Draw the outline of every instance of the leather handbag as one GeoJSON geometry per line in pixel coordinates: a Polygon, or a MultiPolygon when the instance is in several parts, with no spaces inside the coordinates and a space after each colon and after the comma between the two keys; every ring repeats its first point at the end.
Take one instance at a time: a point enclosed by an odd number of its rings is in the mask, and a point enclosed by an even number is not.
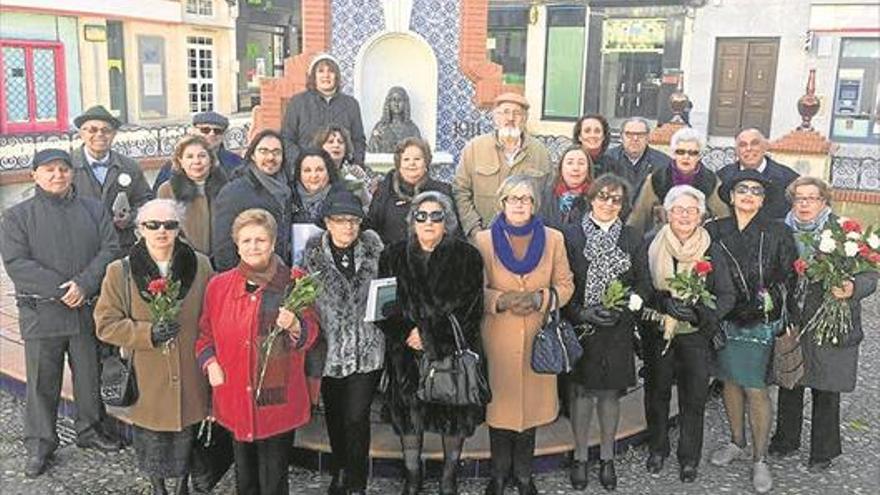
{"type": "Polygon", "coordinates": [[[792,390],[798,384],[805,374],[803,350],[801,344],[801,338],[804,331],[789,331],[789,321],[787,307],[787,295],[783,286],[782,290],[781,327],[781,333],[775,337],[774,343],[772,368],[773,372],[772,381],[781,387],[792,390]]]}
{"type": "MultiPolygon", "coordinates": [[[[120,348],[102,359],[102,364],[100,380],[100,398],[106,405],[116,407],[127,407],[133,405],[138,399],[139,393],[133,364],[134,360],[134,350],[127,359],[122,354],[122,349],[120,348]]],[[[129,257],[121,259],[123,270],[123,297],[125,309],[125,315],[131,317],[130,272],[130,266],[129,257]]]]}
{"type": "Polygon", "coordinates": [[[549,308],[543,325],[534,337],[531,358],[531,365],[534,372],[541,374],[556,374],[569,373],[583,354],[583,349],[570,322],[560,317],[558,295],[555,288],[551,287],[549,308]]]}
{"type": "Polygon", "coordinates": [[[447,316],[452,328],[456,350],[448,356],[437,359],[429,359],[424,353],[419,363],[419,386],[416,393],[417,398],[422,402],[456,406],[485,406],[492,398],[481,357],[467,346],[459,322],[452,313],[447,316]]]}

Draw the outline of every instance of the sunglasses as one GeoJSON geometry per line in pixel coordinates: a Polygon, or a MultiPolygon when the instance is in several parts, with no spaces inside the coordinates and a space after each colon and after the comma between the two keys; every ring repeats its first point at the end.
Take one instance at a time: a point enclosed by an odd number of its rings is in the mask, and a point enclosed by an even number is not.
{"type": "Polygon", "coordinates": [[[199,127],[198,129],[201,133],[205,135],[209,135],[212,133],[215,135],[219,136],[223,134],[224,134],[225,130],[220,128],[206,127],[199,127]]]}
{"type": "Polygon", "coordinates": [[[740,184],[734,188],[734,192],[738,194],[750,194],[754,196],[764,196],[765,192],[764,187],[760,186],[749,186],[744,184],[740,184]]]}
{"type": "Polygon", "coordinates": [[[178,230],[180,222],[176,220],[158,221],[152,220],[142,222],[141,225],[148,230],[154,231],[162,227],[167,231],[178,230]]]}
{"type": "Polygon", "coordinates": [[[433,223],[439,223],[444,221],[446,215],[444,211],[437,210],[429,212],[420,210],[416,212],[414,216],[414,220],[419,223],[424,223],[429,220],[433,223]]]}
{"type": "Polygon", "coordinates": [[[621,205],[623,200],[623,196],[621,195],[608,194],[603,191],[597,193],[596,199],[601,202],[609,202],[614,205],[621,205]]]}
{"type": "Polygon", "coordinates": [[[104,127],[90,126],[88,127],[84,127],[80,129],[90,134],[112,135],[116,130],[110,127],[104,127]]]}
{"type": "Polygon", "coordinates": [[[673,153],[679,156],[683,156],[687,155],[692,157],[696,157],[700,155],[702,151],[696,150],[692,150],[676,149],[673,153]]]}

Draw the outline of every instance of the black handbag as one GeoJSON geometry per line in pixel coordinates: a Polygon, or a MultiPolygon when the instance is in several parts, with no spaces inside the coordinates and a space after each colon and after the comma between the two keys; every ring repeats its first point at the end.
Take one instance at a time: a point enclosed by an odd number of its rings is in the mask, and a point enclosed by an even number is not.
{"type": "Polygon", "coordinates": [[[561,318],[558,303],[558,295],[555,288],[551,287],[549,308],[543,325],[534,337],[531,358],[531,365],[534,372],[541,374],[560,374],[570,372],[583,353],[583,349],[571,324],[566,320],[561,318]]]}
{"type": "MultiPolygon", "coordinates": [[[[122,354],[122,348],[118,349],[102,358],[101,364],[100,389],[100,398],[106,405],[116,407],[127,407],[132,405],[138,400],[139,394],[135,372],[133,365],[134,361],[134,350],[127,359],[122,354]]],[[[121,259],[123,270],[123,296],[126,317],[131,315],[130,274],[129,257],[121,259]]]]}
{"type": "Polygon", "coordinates": [[[190,476],[193,487],[197,493],[209,493],[220,481],[233,463],[234,457],[232,439],[232,435],[224,428],[211,419],[204,419],[200,425],[196,440],[194,443],[191,461],[190,476]]]}
{"type": "Polygon", "coordinates": [[[451,355],[438,359],[429,359],[424,353],[419,363],[419,385],[416,395],[421,402],[458,406],[485,406],[491,399],[491,393],[480,356],[468,347],[459,323],[454,315],[449,314],[448,318],[452,328],[456,349],[451,355]]]}

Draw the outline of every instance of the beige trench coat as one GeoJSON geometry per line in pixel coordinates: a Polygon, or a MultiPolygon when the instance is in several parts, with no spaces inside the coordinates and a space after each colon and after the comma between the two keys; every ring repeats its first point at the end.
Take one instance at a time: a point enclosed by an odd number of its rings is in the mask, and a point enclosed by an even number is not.
{"type": "Polygon", "coordinates": [[[481,231],[476,236],[475,243],[483,258],[485,267],[485,316],[482,323],[482,336],[489,369],[489,380],[493,400],[488,404],[486,417],[489,427],[520,432],[554,421],[558,414],[557,379],[556,375],[536,374],[531,367],[532,341],[542,323],[549,300],[549,291],[544,291],[542,310],[523,317],[507,312],[499,313],[496,309],[497,299],[506,291],[535,291],[553,286],[559,294],[560,305],[566,305],[574,290],[573,276],[570,270],[563,237],[559,231],[545,227],[546,243],[542,258],[531,273],[521,276],[508,271],[495,255],[490,230],[481,231]]]}

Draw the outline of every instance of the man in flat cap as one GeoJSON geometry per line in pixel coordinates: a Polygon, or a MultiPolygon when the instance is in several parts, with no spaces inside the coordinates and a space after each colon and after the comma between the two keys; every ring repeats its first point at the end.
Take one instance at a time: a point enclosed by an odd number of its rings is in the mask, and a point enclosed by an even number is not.
{"type": "Polygon", "coordinates": [[[554,174],[546,147],[539,141],[526,132],[529,104],[522,95],[510,92],[499,95],[494,101],[493,120],[495,128],[492,132],[475,137],[465,145],[452,186],[453,193],[463,231],[470,239],[480,230],[487,228],[499,210],[496,193],[501,183],[510,175],[527,175],[535,178],[535,190],[542,191],[547,183],[552,180],[554,174]]]}
{"type": "MultiPolygon", "coordinates": [[[[232,172],[242,164],[242,156],[226,149],[224,145],[224,137],[229,125],[229,119],[216,112],[208,111],[195,114],[192,119],[192,126],[189,130],[189,134],[200,135],[208,141],[216,158],[215,162],[220,164],[227,177],[231,176],[232,172]]],[[[153,194],[158,194],[158,188],[172,176],[172,161],[168,160],[164,163],[157,176],[153,185],[153,194]]]]}
{"type": "Polygon", "coordinates": [[[120,444],[102,431],[103,407],[99,397],[99,372],[97,348],[92,312],[95,297],[99,291],[107,264],[117,256],[119,248],[110,213],[96,200],[81,195],[71,186],[74,174],[69,153],[58,149],[46,149],[35,154],[33,162],[34,196],[6,210],[0,220],[3,234],[0,238],[0,254],[14,286],[19,315],[20,333],[24,341],[26,374],[26,402],[24,420],[24,433],[27,452],[25,474],[33,478],[43,472],[48,459],[57,447],[56,419],[66,354],[71,369],[76,409],[75,427],[77,432],[76,445],[82,448],[94,448],[105,451],[117,450],[120,444]]]}
{"type": "Polygon", "coordinates": [[[125,253],[135,242],[135,228],[134,221],[138,207],[153,198],[153,194],[138,163],[132,159],[111,149],[114,138],[121,123],[101,105],[90,108],[84,113],[73,120],[79,130],[83,145],[78,149],[74,150],[71,157],[74,169],[73,183],[78,195],[97,199],[103,203],[108,211],[113,214],[113,223],[116,228],[121,247],[125,253]]]}

